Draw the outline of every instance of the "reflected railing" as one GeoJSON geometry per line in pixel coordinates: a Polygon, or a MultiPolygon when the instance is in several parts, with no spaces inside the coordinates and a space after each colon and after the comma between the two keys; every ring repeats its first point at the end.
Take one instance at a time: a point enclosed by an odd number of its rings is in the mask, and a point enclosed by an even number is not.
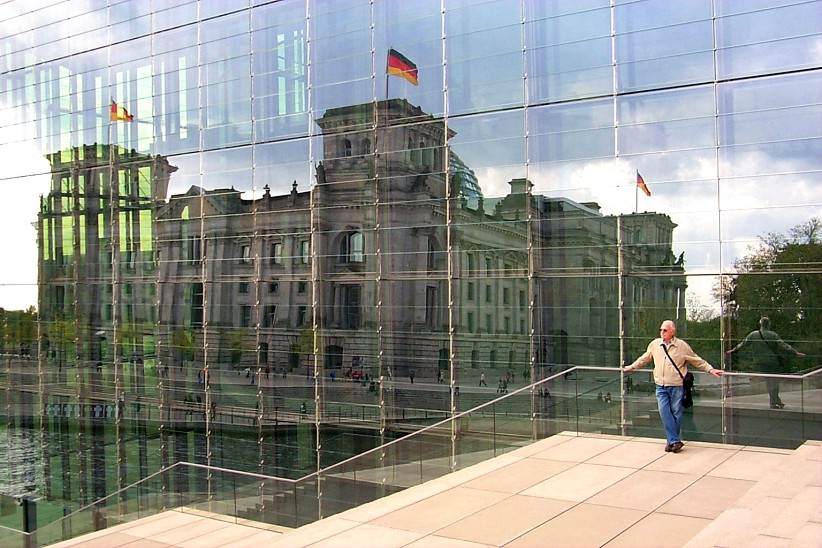
{"type": "MultiPolygon", "coordinates": [[[[662,429],[657,412],[653,380],[650,370],[627,375],[621,368],[574,366],[332,465],[297,479],[282,478],[181,461],[36,530],[35,535],[11,531],[19,537],[2,545],[44,545],[135,520],[167,510],[196,513],[240,524],[295,528],[462,469],[563,431],[660,437],[662,429]]],[[[800,375],[784,375],[726,372],[720,379],[697,372],[693,407],[687,411],[683,420],[684,439],[776,447],[796,447],[808,439],[822,439],[822,368],[800,375]],[[770,406],[777,391],[783,406],[770,406]]],[[[454,388],[454,399],[460,400],[459,389],[454,388]]]]}

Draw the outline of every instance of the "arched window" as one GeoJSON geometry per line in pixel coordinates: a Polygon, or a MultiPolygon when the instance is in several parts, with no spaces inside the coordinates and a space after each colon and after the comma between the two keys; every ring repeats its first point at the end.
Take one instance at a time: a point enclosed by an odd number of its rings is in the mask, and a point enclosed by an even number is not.
{"type": "Polygon", "coordinates": [[[408,142],[408,146],[410,158],[411,163],[415,164],[419,164],[421,160],[421,150],[416,147],[411,137],[409,137],[408,142]]]}
{"type": "Polygon", "coordinates": [[[349,232],[341,239],[340,246],[340,261],[344,263],[360,263],[364,262],[364,235],[360,232],[349,232]]]}
{"type": "Polygon", "coordinates": [[[342,153],[344,157],[348,157],[352,156],[352,144],[350,140],[348,139],[343,139],[342,144],[342,153]]]}
{"type": "Polygon", "coordinates": [[[428,239],[427,252],[427,270],[436,270],[440,262],[440,258],[441,252],[438,244],[435,238],[429,235],[428,239]]]}
{"type": "Polygon", "coordinates": [[[449,369],[450,363],[449,352],[447,348],[441,348],[438,353],[438,370],[444,372],[449,369]]]}

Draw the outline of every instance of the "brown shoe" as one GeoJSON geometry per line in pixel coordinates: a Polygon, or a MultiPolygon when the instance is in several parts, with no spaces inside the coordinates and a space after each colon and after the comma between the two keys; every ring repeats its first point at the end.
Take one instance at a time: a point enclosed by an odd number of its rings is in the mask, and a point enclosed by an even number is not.
{"type": "Polygon", "coordinates": [[[671,451],[675,453],[678,453],[683,449],[684,445],[681,441],[678,441],[671,445],[671,451]]]}
{"type": "Polygon", "coordinates": [[[671,452],[672,450],[672,444],[666,444],[664,451],[667,452],[671,452]]]}

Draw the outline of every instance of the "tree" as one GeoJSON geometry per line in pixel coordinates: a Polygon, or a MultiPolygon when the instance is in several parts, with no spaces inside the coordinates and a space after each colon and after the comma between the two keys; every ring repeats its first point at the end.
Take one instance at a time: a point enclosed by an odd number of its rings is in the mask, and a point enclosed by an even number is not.
{"type": "Polygon", "coordinates": [[[759,246],[736,262],[737,274],[728,278],[718,287],[718,291],[725,304],[725,310],[729,318],[735,338],[740,338],[756,327],[760,316],[769,316],[772,326],[782,338],[808,354],[816,353],[822,329],[822,275],[819,270],[822,265],[822,222],[816,217],[792,227],[786,234],[770,233],[760,238],[759,246]]]}

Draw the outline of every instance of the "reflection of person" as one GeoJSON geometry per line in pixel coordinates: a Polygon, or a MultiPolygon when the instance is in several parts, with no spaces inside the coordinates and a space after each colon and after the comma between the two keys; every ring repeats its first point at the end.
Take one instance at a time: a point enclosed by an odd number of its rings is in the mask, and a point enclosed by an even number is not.
{"type": "Polygon", "coordinates": [[[660,337],[653,340],[648,346],[646,351],[629,366],[625,367],[625,372],[632,372],[652,362],[654,366],[653,372],[659,413],[665,428],[667,443],[664,451],[678,453],[684,445],[680,436],[682,418],[684,409],[682,405],[683,391],[683,378],[687,371],[687,366],[691,365],[716,377],[721,376],[722,371],[714,368],[707,362],[696,354],[684,340],[676,338],[676,327],[673,321],[667,320],[660,325],[660,337]]]}
{"type": "MultiPolygon", "coordinates": [[[[753,363],[757,371],[761,371],[765,373],[779,373],[784,372],[783,361],[791,353],[802,358],[806,355],[798,351],[782,340],[775,331],[770,330],[770,319],[764,315],[759,321],[760,328],[751,332],[734,348],[725,353],[730,355],[746,347],[750,348],[753,363]]],[[[785,407],[779,396],[779,379],[767,378],[766,382],[768,390],[770,407],[775,410],[785,407]]]]}

